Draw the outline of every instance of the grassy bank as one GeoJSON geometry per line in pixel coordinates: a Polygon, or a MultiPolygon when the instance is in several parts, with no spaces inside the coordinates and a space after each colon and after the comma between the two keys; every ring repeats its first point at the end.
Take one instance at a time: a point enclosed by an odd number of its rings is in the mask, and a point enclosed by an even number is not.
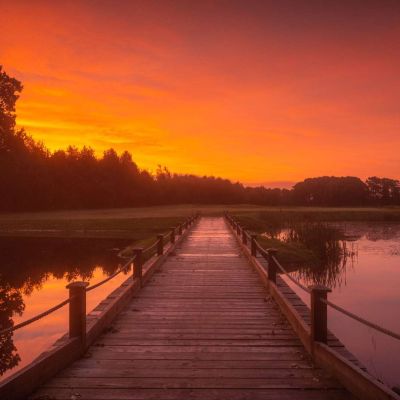
{"type": "Polygon", "coordinates": [[[248,209],[250,208],[233,208],[231,212],[239,217],[262,221],[269,221],[269,224],[289,221],[328,222],[351,221],[368,221],[391,222],[400,222],[400,207],[364,208],[347,208],[325,207],[288,207],[284,208],[272,207],[248,209]]]}
{"type": "Polygon", "coordinates": [[[36,214],[34,218],[17,216],[19,218],[0,218],[0,236],[17,237],[47,237],[70,238],[112,238],[131,239],[136,242],[145,239],[154,240],[157,234],[167,232],[170,227],[175,226],[184,221],[187,216],[163,217],[127,218],[116,215],[115,218],[103,218],[100,216],[87,216],[86,218],[81,215],[76,219],[73,214],[66,218],[67,213],[61,217],[58,215],[52,218],[47,214],[41,218],[36,214]]]}
{"type": "MultiPolygon", "coordinates": [[[[377,213],[384,210],[373,210],[364,218],[360,218],[364,210],[353,209],[343,210],[336,214],[329,209],[307,210],[300,209],[296,210],[292,209],[280,212],[264,211],[234,213],[235,218],[248,230],[259,234],[258,240],[264,248],[276,248],[279,253],[279,259],[285,266],[320,268],[332,264],[340,264],[343,258],[351,256],[344,243],[345,235],[338,227],[329,224],[329,222],[350,221],[388,221],[388,219],[378,219],[377,213]]],[[[389,221],[397,221],[397,215],[393,218],[389,221]]]]}
{"type": "Polygon", "coordinates": [[[0,235],[6,236],[53,237],[92,237],[131,238],[136,239],[146,237],[152,237],[181,221],[189,215],[199,211],[204,215],[216,216],[227,210],[239,218],[252,230],[259,232],[264,232],[281,226],[282,221],[308,221],[312,222],[329,221],[400,221],[400,208],[321,208],[289,207],[283,208],[246,205],[175,205],[171,206],[147,207],[123,209],[80,210],[26,213],[16,213],[0,214],[0,235]]]}

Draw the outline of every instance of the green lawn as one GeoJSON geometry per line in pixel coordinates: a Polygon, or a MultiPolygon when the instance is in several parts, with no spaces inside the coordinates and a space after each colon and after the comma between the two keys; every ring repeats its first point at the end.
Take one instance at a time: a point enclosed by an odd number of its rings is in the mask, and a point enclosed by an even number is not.
{"type": "Polygon", "coordinates": [[[205,215],[221,215],[223,211],[227,210],[239,217],[252,229],[259,231],[263,230],[266,223],[271,223],[284,219],[296,219],[310,221],[365,220],[388,221],[400,221],[400,208],[317,208],[295,207],[266,207],[247,205],[175,205],[171,206],[147,207],[138,208],[60,211],[48,212],[0,214],[0,235],[7,236],[43,236],[66,237],[99,237],[130,238],[136,240],[153,237],[158,233],[163,232],[182,221],[188,216],[198,211],[205,215]]]}

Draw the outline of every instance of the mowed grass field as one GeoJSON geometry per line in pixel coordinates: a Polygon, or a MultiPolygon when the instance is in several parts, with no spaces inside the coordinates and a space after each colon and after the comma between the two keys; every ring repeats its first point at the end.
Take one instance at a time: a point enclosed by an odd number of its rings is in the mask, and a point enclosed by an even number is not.
{"type": "Polygon", "coordinates": [[[142,240],[167,231],[172,226],[176,225],[192,214],[200,212],[204,215],[221,215],[226,210],[239,217],[250,217],[253,221],[259,219],[298,219],[308,221],[355,221],[400,221],[400,207],[376,208],[332,208],[310,207],[267,207],[247,205],[173,205],[171,206],[145,207],[121,209],[80,210],[62,211],[0,214],[0,235],[5,236],[77,237],[95,237],[130,238],[134,240],[142,240]]]}

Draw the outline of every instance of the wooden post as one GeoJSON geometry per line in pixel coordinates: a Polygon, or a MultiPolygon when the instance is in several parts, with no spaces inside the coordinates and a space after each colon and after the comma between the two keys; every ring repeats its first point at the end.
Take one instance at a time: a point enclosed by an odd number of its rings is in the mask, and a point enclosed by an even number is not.
{"type": "Polygon", "coordinates": [[[243,228],[242,231],[242,243],[245,245],[247,245],[247,237],[246,232],[243,228]]]}
{"type": "Polygon", "coordinates": [[[311,340],[320,342],[327,343],[327,334],[328,330],[327,325],[327,305],[320,300],[322,299],[327,300],[327,293],[332,291],[328,287],[321,285],[315,285],[308,288],[311,290],[311,340]]]}
{"type": "Polygon", "coordinates": [[[277,268],[276,261],[274,260],[274,256],[275,258],[277,254],[277,250],[275,249],[269,249],[267,250],[268,256],[268,280],[274,283],[276,283],[276,278],[277,268]]]}
{"type": "Polygon", "coordinates": [[[178,228],[178,235],[182,235],[182,225],[179,225],[178,228]]]}
{"type": "Polygon", "coordinates": [[[134,270],[133,279],[138,279],[140,283],[140,286],[142,286],[142,270],[143,260],[142,258],[143,248],[134,248],[133,251],[135,256],[134,261],[134,270]]]}
{"type": "Polygon", "coordinates": [[[171,230],[171,239],[170,239],[172,244],[175,243],[175,227],[170,228],[171,230]]]}
{"type": "Polygon", "coordinates": [[[258,256],[257,255],[256,241],[257,235],[255,234],[251,234],[251,255],[254,257],[258,256]]]}
{"type": "Polygon", "coordinates": [[[86,287],[90,284],[87,282],[78,281],[80,282],[73,282],[67,285],[66,288],[69,289],[69,296],[70,300],[69,307],[69,337],[72,338],[78,337],[81,341],[82,345],[84,346],[86,338],[86,287]]]}
{"type": "Polygon", "coordinates": [[[164,239],[162,234],[158,234],[157,237],[157,255],[159,256],[163,255],[163,248],[164,242],[163,244],[164,239]]]}

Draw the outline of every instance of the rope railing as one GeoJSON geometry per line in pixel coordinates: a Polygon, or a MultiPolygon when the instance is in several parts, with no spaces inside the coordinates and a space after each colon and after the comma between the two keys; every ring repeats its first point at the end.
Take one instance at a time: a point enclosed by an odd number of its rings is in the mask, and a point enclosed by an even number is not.
{"type": "Polygon", "coordinates": [[[149,259],[150,258],[154,255],[155,255],[157,251],[158,241],[152,244],[152,245],[148,247],[144,250],[143,249],[143,253],[145,257],[145,259],[149,259]]]}
{"type": "Polygon", "coordinates": [[[400,340],[400,334],[397,333],[386,328],[382,327],[351,312],[325,299],[321,299],[321,303],[322,302],[327,305],[341,313],[367,326],[375,330],[394,338],[400,340]]]}
{"type": "Polygon", "coordinates": [[[101,286],[107,282],[111,280],[122,272],[127,270],[135,259],[135,257],[133,257],[120,268],[115,272],[106,278],[101,281],[86,288],[86,292],[88,292],[97,288],[101,286]]]}
{"type": "Polygon", "coordinates": [[[0,331],[0,335],[4,335],[10,332],[13,332],[30,324],[37,321],[54,312],[61,308],[69,303],[71,299],[69,298],[49,309],[44,312],[33,317],[27,320],[15,325],[5,329],[1,330],[0,331]]]}
{"type": "Polygon", "coordinates": [[[260,254],[264,256],[265,257],[269,256],[268,255],[268,251],[262,247],[260,243],[256,240],[255,241],[256,248],[260,253],[260,254]]]}
{"type": "MultiPolygon", "coordinates": [[[[142,285],[142,273],[143,255],[151,257],[153,252],[159,256],[163,255],[163,248],[165,239],[170,240],[173,244],[175,241],[175,233],[182,234],[184,229],[188,229],[191,224],[198,218],[199,214],[198,213],[193,216],[190,216],[183,224],[170,228],[170,232],[163,235],[161,234],[157,236],[157,241],[145,249],[134,249],[134,256],[129,258],[129,259],[125,264],[112,274],[98,283],[88,286],[88,283],[82,282],[73,282],[66,287],[70,289],[70,294],[69,298],[49,309],[27,320],[13,326],[0,330],[0,336],[10,333],[29,325],[37,321],[58,310],[64,306],[73,303],[77,300],[86,302],[86,293],[91,291],[103,285],[111,280],[122,272],[127,270],[133,263],[135,264],[134,273],[134,279],[138,278],[141,287],[142,285]]],[[[71,318],[73,318],[70,311],[70,337],[71,335],[71,329],[76,329],[71,327],[80,325],[71,323],[71,318]]],[[[86,315],[84,315],[85,321],[86,319],[86,315]]]]}
{"type": "Polygon", "coordinates": [[[298,280],[293,277],[281,264],[278,260],[275,255],[277,251],[273,249],[265,250],[256,239],[256,235],[247,233],[245,229],[227,213],[225,213],[226,218],[239,237],[242,236],[243,245],[250,247],[252,256],[256,257],[258,252],[268,261],[268,280],[276,285],[276,273],[278,269],[292,282],[298,287],[307,293],[311,295],[311,326],[313,340],[318,340],[326,343],[327,339],[327,306],[328,306],[345,315],[373,329],[393,338],[400,340],[400,334],[380,326],[357,315],[333,303],[327,299],[327,293],[332,290],[324,286],[318,285],[307,287],[298,280]],[[324,324],[324,326],[313,326],[317,320],[319,324],[324,324]],[[243,238],[250,238],[250,243],[243,238]],[[326,315],[321,318],[321,313],[326,315]]]}
{"type": "Polygon", "coordinates": [[[306,292],[310,294],[311,292],[311,290],[304,285],[289,274],[286,270],[279,262],[274,255],[272,257],[276,265],[286,276],[288,278],[296,285],[301,289],[306,292]]]}

